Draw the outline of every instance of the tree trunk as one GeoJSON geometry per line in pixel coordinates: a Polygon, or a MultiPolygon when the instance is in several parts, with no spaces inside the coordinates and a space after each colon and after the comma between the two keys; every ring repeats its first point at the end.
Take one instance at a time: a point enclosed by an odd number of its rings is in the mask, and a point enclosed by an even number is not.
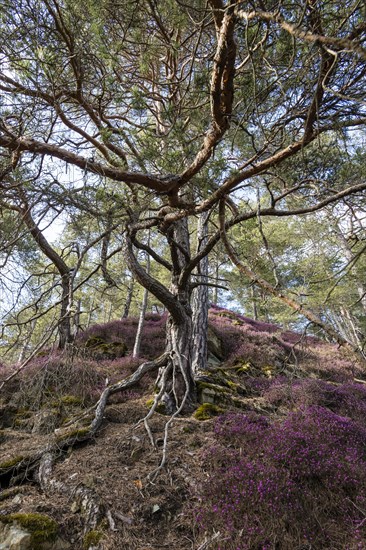
{"type": "Polygon", "coordinates": [[[184,320],[178,323],[169,315],[167,322],[167,340],[166,351],[170,353],[170,364],[160,370],[157,381],[157,385],[161,388],[165,376],[165,372],[172,364],[173,368],[173,374],[166,383],[164,393],[162,399],[168,413],[172,413],[181,407],[183,411],[190,411],[195,408],[196,396],[195,386],[192,368],[192,335],[193,331],[192,316],[188,314],[184,320]]]}
{"type": "MultiPolygon", "coordinates": [[[[163,398],[167,411],[171,413],[180,408],[186,412],[194,409],[196,398],[195,386],[192,365],[192,347],[193,326],[192,311],[190,303],[191,283],[190,277],[183,283],[181,275],[190,260],[190,240],[188,222],[186,218],[173,223],[167,236],[172,258],[172,277],[171,292],[180,307],[179,316],[175,310],[169,310],[169,316],[167,322],[167,344],[166,349],[170,354],[173,375],[168,381],[163,398]]],[[[163,367],[160,372],[158,378],[158,385],[160,387],[165,374],[163,367]]]]}
{"type": "Polygon", "coordinates": [[[59,341],[58,348],[63,349],[67,343],[72,342],[71,317],[71,313],[73,298],[73,283],[74,275],[63,259],[49,243],[33,219],[30,208],[26,201],[23,195],[24,209],[21,210],[24,222],[28,228],[32,237],[45,255],[55,266],[61,277],[61,286],[62,290],[60,318],[58,327],[59,333],[59,341]]]}
{"type": "Polygon", "coordinates": [[[128,286],[126,300],[123,313],[121,319],[126,319],[129,315],[130,308],[132,300],[134,287],[134,281],[132,278],[128,286]]]}
{"type": "Polygon", "coordinates": [[[252,315],[253,315],[253,319],[257,321],[258,319],[257,297],[256,293],[256,289],[254,285],[252,284],[250,287],[252,303],[253,310],[252,315]]]}
{"type": "MultiPolygon", "coordinates": [[[[140,352],[141,342],[142,338],[142,334],[148,302],[148,297],[149,293],[148,289],[145,288],[143,295],[143,300],[142,300],[140,313],[138,326],[135,339],[133,351],[133,357],[135,358],[139,356],[140,352]]],[[[149,276],[150,273],[150,258],[148,254],[147,256],[146,271],[149,276]]],[[[148,237],[148,245],[150,239],[148,237]]]]}
{"type": "Polygon", "coordinates": [[[171,274],[171,286],[170,290],[149,274],[136,259],[133,249],[135,234],[133,230],[127,231],[124,252],[129,268],[138,282],[164,304],[169,313],[167,324],[167,341],[166,345],[167,357],[167,364],[161,368],[158,377],[157,383],[168,412],[181,411],[188,411],[194,408],[196,400],[195,385],[192,370],[192,312],[190,304],[190,276],[182,276],[190,260],[189,234],[187,220],[183,219],[173,223],[166,232],[172,261],[171,274]]]}
{"type": "Polygon", "coordinates": [[[76,305],[76,310],[73,319],[73,338],[75,339],[81,329],[80,317],[81,313],[81,301],[82,300],[78,299],[76,305]]]}
{"type": "MultiPolygon", "coordinates": [[[[202,284],[195,288],[193,295],[193,332],[192,341],[193,345],[192,352],[192,369],[195,376],[200,372],[207,370],[207,366],[208,346],[207,342],[208,324],[208,311],[209,307],[208,292],[208,256],[206,256],[200,261],[198,269],[197,282],[202,284]]],[[[207,213],[202,213],[199,218],[197,234],[198,244],[197,249],[197,253],[207,244],[208,238],[208,217],[207,213]]]]}
{"type": "Polygon", "coordinates": [[[58,345],[59,349],[64,349],[67,344],[73,342],[73,337],[71,325],[72,309],[72,278],[68,273],[62,276],[61,284],[62,288],[61,307],[59,326],[59,343],[58,345]]]}

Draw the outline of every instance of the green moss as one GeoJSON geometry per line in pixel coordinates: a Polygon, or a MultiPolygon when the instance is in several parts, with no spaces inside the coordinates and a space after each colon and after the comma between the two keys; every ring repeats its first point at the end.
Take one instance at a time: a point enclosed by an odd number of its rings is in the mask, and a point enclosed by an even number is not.
{"type": "Polygon", "coordinates": [[[236,383],[230,380],[226,380],[226,383],[229,388],[234,391],[237,392],[239,385],[236,383]]]}
{"type": "Polygon", "coordinates": [[[235,368],[235,372],[238,374],[247,373],[251,366],[250,363],[243,363],[242,365],[238,366],[235,368]]]}
{"type": "Polygon", "coordinates": [[[1,521],[7,524],[16,523],[31,534],[31,544],[33,550],[37,550],[42,542],[51,542],[55,540],[58,534],[59,526],[52,518],[46,515],[35,513],[14,513],[1,517],[1,521]]]}
{"type": "Polygon", "coordinates": [[[32,414],[32,413],[29,408],[30,407],[19,407],[17,411],[17,416],[22,416],[26,418],[29,418],[32,414]]]}
{"type": "Polygon", "coordinates": [[[194,425],[190,424],[188,424],[182,428],[182,432],[185,434],[189,434],[194,433],[195,429],[196,429],[194,425]]]}
{"type": "Polygon", "coordinates": [[[28,424],[28,420],[32,417],[33,414],[29,409],[21,408],[16,411],[16,413],[14,417],[13,424],[13,428],[26,426],[28,424]]]}
{"type": "Polygon", "coordinates": [[[90,549],[90,546],[96,546],[100,541],[103,536],[103,532],[96,530],[91,530],[84,536],[83,543],[83,549],[88,550],[89,547],[90,549]]]}
{"type": "Polygon", "coordinates": [[[198,407],[193,416],[198,420],[201,421],[207,420],[213,417],[223,413],[225,412],[224,409],[213,404],[209,403],[204,403],[198,407]]]}
{"type": "MultiPolygon", "coordinates": [[[[155,410],[157,413],[165,415],[166,413],[166,409],[164,404],[159,402],[155,410]]],[[[150,410],[153,405],[155,400],[156,399],[152,398],[146,401],[146,405],[150,410]]]]}
{"type": "Polygon", "coordinates": [[[13,427],[15,428],[16,427],[21,427],[25,425],[26,424],[27,424],[26,420],[24,419],[22,419],[16,418],[13,423],[13,427]]]}
{"type": "Polygon", "coordinates": [[[82,405],[83,401],[81,398],[73,395],[64,395],[66,396],[62,396],[60,400],[63,405],[71,406],[75,406],[82,405]]]}
{"type": "Polygon", "coordinates": [[[85,345],[87,348],[91,348],[96,347],[102,345],[106,343],[104,339],[98,336],[91,336],[93,337],[89,337],[85,344],[85,345]]]}
{"type": "Polygon", "coordinates": [[[1,463],[0,464],[0,471],[3,470],[7,470],[15,466],[19,463],[24,459],[24,456],[17,456],[1,463]]]}
{"type": "Polygon", "coordinates": [[[88,425],[88,427],[76,429],[69,432],[60,435],[55,439],[59,442],[69,439],[75,438],[76,439],[80,438],[81,439],[90,432],[90,428],[88,425]]]}

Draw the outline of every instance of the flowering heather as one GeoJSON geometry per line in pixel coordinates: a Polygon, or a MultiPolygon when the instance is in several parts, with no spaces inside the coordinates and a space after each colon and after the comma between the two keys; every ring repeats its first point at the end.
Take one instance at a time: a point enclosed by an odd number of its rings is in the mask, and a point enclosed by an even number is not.
{"type": "Polygon", "coordinates": [[[201,491],[199,509],[196,515],[200,528],[205,531],[220,531],[226,541],[219,547],[224,550],[320,548],[325,549],[366,548],[366,526],[364,521],[366,506],[366,479],[364,474],[366,466],[366,429],[359,423],[319,406],[311,406],[306,409],[292,413],[281,423],[270,422],[262,416],[230,413],[218,419],[215,426],[217,442],[205,455],[205,465],[209,476],[201,491]]]}
{"type": "Polygon", "coordinates": [[[263,388],[260,394],[266,402],[275,406],[295,410],[302,410],[309,406],[320,406],[328,409],[338,414],[352,418],[353,420],[363,422],[366,417],[366,386],[352,382],[340,385],[336,385],[320,380],[309,379],[292,381],[283,377],[279,377],[274,380],[268,386],[263,388]]]}
{"type": "Polygon", "coordinates": [[[268,366],[280,370],[282,366],[296,364],[297,375],[305,377],[312,376],[326,380],[341,383],[352,381],[354,377],[364,378],[364,367],[356,362],[355,358],[340,349],[337,345],[324,342],[312,336],[307,336],[291,331],[282,331],[278,325],[251,320],[246,317],[217,306],[212,306],[209,313],[209,319],[217,335],[222,341],[227,366],[239,366],[247,363],[260,368],[268,366]]]}
{"type": "Polygon", "coordinates": [[[354,377],[361,378],[365,378],[365,370],[364,365],[359,364],[354,357],[341,350],[336,344],[322,343],[312,347],[311,352],[306,359],[304,358],[302,367],[306,370],[308,374],[312,373],[319,378],[336,382],[341,383],[352,381],[354,377]]]}
{"type": "MultiPolygon", "coordinates": [[[[134,344],[136,332],[138,324],[138,318],[126,318],[128,319],[115,320],[105,324],[91,326],[84,332],[79,335],[78,343],[84,344],[91,338],[96,337],[101,338],[108,343],[117,343],[122,342],[127,345],[128,350],[132,351],[134,344]]],[[[150,358],[158,356],[164,349],[166,336],[165,331],[166,319],[166,315],[150,314],[146,316],[143,331],[143,336],[141,344],[141,356],[150,358]]]]}
{"type": "MultiPolygon", "coordinates": [[[[209,319],[223,343],[223,347],[228,367],[242,362],[244,363],[249,361],[255,365],[260,367],[265,365],[282,364],[290,359],[294,360],[294,353],[295,347],[301,340],[301,335],[288,332],[282,334],[286,335],[283,339],[280,329],[277,325],[252,320],[248,318],[223,309],[216,306],[210,310],[209,319]]],[[[299,346],[295,351],[299,355],[299,346]]]]}

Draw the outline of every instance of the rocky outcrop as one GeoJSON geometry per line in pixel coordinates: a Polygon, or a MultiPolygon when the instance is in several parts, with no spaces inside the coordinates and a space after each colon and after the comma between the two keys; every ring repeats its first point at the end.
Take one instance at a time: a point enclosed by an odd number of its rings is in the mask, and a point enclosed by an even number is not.
{"type": "Polygon", "coordinates": [[[59,526],[51,517],[45,515],[34,513],[16,513],[0,517],[0,550],[70,550],[71,546],[60,538],[58,535],[59,526]]]}

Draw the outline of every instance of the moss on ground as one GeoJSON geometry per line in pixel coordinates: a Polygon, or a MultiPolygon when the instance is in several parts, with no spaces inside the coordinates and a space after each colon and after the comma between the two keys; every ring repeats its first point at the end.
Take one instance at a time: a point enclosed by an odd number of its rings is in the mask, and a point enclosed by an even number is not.
{"type": "Polygon", "coordinates": [[[80,438],[81,439],[85,436],[90,432],[90,428],[89,426],[84,428],[79,428],[59,435],[56,439],[59,442],[64,441],[68,439],[74,438],[76,439],[80,438]]]}
{"type": "Polygon", "coordinates": [[[215,416],[217,416],[224,413],[225,411],[226,410],[221,407],[219,407],[211,403],[204,403],[198,407],[193,416],[198,420],[201,421],[207,420],[215,416]]]}
{"type": "Polygon", "coordinates": [[[103,536],[103,532],[96,530],[91,530],[84,536],[83,543],[83,548],[84,550],[88,550],[91,546],[95,546],[99,543],[103,536]]]}
{"type": "MultiPolygon", "coordinates": [[[[157,413],[165,415],[166,413],[166,409],[164,403],[160,403],[162,402],[158,403],[156,408],[155,410],[157,413]]],[[[152,398],[146,401],[146,405],[150,410],[153,405],[155,400],[156,399],[152,398]]]]}

